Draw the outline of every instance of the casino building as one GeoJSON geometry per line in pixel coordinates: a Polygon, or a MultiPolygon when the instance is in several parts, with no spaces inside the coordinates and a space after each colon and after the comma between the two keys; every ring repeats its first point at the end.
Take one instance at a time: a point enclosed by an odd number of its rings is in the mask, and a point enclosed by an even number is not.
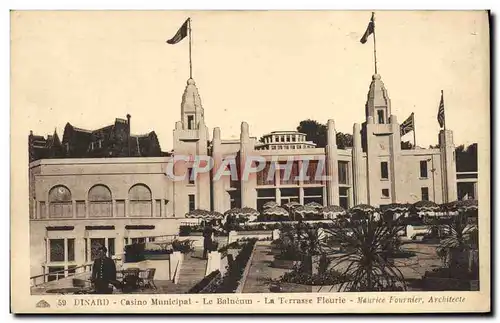
{"type": "Polygon", "coordinates": [[[122,254],[123,246],[134,241],[150,241],[159,236],[176,234],[181,221],[190,210],[201,209],[223,212],[233,207],[249,207],[260,209],[265,202],[272,201],[283,204],[293,200],[303,204],[314,201],[324,205],[340,205],[346,208],[363,203],[377,206],[394,202],[415,202],[421,200],[430,200],[439,203],[457,200],[457,180],[452,130],[441,130],[437,135],[440,148],[401,150],[400,125],[392,113],[390,99],[380,75],[373,75],[369,88],[365,108],[365,121],[353,125],[353,147],[344,149],[337,148],[334,118],[327,121],[327,143],[325,148],[319,148],[313,143],[306,140],[306,135],[295,131],[275,131],[263,136],[262,142],[258,142],[247,123],[242,121],[239,141],[223,139],[221,128],[214,128],[211,133],[204,122],[204,110],[198,89],[193,78],[188,80],[181,102],[180,119],[175,125],[172,150],[168,153],[162,152],[155,131],[142,135],[131,135],[131,115],[99,130],[86,130],[67,124],[62,139],[55,133],[47,138],[29,133],[29,156],[31,274],[36,275],[74,267],[93,261],[97,245],[106,245],[111,254],[122,254]],[[249,156],[258,156],[266,162],[261,171],[243,181],[226,175],[216,180],[216,169],[228,158],[234,158],[240,172],[249,156]],[[214,161],[214,170],[176,182],[166,175],[169,167],[174,169],[175,174],[193,174],[193,162],[174,162],[177,156],[211,156],[214,161]],[[318,171],[330,178],[325,180],[314,176],[318,171]],[[302,168],[308,176],[295,179],[302,168]],[[291,176],[284,176],[287,163],[291,172],[291,176]]]}

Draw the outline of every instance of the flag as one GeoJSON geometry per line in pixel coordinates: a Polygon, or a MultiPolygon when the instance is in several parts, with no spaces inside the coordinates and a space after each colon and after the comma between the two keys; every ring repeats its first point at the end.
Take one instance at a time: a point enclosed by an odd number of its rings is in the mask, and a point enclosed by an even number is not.
{"type": "Polygon", "coordinates": [[[364,34],[360,40],[361,43],[364,44],[367,42],[367,38],[372,34],[374,33],[375,26],[374,19],[374,13],[372,13],[371,19],[364,34]]]}
{"type": "Polygon", "coordinates": [[[175,44],[179,42],[187,36],[188,32],[188,26],[190,19],[189,17],[184,23],[173,37],[169,40],[167,40],[167,43],[170,44],[175,44]]]}
{"type": "Polygon", "coordinates": [[[400,125],[400,135],[403,136],[411,131],[414,131],[414,113],[412,112],[410,116],[400,125]]]}
{"type": "Polygon", "coordinates": [[[441,91],[441,98],[438,111],[437,119],[441,128],[443,128],[445,125],[445,117],[444,104],[443,91],[441,91]]]}

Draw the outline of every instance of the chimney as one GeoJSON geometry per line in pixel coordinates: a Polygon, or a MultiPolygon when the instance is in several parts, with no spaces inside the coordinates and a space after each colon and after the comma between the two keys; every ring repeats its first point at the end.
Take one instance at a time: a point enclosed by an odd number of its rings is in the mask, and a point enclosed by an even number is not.
{"type": "Polygon", "coordinates": [[[127,134],[128,152],[128,157],[131,157],[131,128],[130,123],[131,115],[129,114],[126,115],[127,119],[127,134]]]}

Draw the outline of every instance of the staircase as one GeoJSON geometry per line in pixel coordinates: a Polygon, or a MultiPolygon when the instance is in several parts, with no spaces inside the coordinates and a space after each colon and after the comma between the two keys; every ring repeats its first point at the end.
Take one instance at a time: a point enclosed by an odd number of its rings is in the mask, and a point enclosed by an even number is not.
{"type": "Polygon", "coordinates": [[[187,291],[197,283],[205,277],[206,268],[207,264],[207,260],[202,258],[202,250],[197,250],[189,255],[185,255],[180,271],[179,276],[179,280],[177,285],[179,285],[180,289],[187,291]]]}

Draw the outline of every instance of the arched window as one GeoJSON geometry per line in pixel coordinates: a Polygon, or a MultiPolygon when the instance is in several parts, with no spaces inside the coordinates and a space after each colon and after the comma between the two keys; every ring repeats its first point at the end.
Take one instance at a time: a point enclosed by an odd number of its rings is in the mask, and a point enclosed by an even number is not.
{"type": "Polygon", "coordinates": [[[146,185],[142,184],[138,184],[131,187],[129,191],[129,216],[134,217],[152,217],[152,197],[151,190],[146,185]]]}
{"type": "Polygon", "coordinates": [[[111,192],[108,187],[100,184],[94,186],[90,189],[88,193],[89,209],[89,217],[113,217],[112,210],[112,197],[111,192]]]}
{"type": "Polygon", "coordinates": [[[52,188],[49,192],[49,218],[70,218],[73,216],[72,211],[72,196],[70,190],[66,187],[61,185],[57,185],[52,188]]]}

